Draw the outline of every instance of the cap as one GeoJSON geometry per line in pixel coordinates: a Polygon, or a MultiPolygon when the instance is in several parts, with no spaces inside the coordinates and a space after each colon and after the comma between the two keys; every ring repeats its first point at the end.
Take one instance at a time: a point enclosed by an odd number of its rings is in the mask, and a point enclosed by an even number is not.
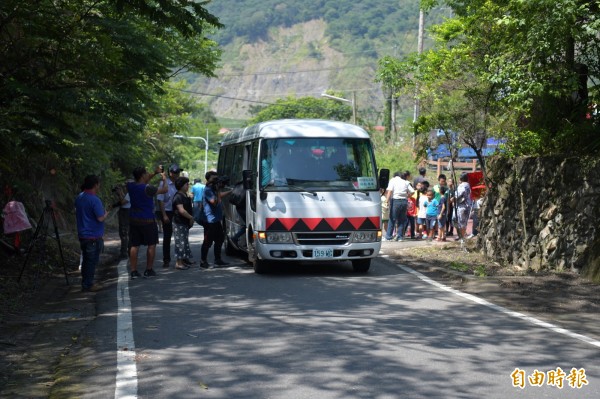
{"type": "Polygon", "coordinates": [[[174,163],[174,164],[171,165],[168,172],[179,173],[185,169],[180,168],[179,165],[174,163]]]}

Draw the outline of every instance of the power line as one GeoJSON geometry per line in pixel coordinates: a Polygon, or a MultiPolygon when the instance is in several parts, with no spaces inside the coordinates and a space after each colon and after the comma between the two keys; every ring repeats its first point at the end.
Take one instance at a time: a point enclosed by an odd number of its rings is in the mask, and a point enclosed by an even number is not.
{"type": "MultiPolygon", "coordinates": [[[[256,100],[245,99],[241,98],[222,95],[217,94],[205,93],[191,90],[171,88],[173,90],[174,90],[191,94],[203,96],[221,98],[239,101],[256,103],[260,104],[269,105],[273,105],[274,103],[265,102],[256,100]]],[[[335,92],[360,92],[358,91],[367,92],[372,92],[380,90],[380,88],[364,88],[362,89],[336,89],[335,92]]],[[[281,97],[287,95],[282,93],[269,93],[265,94],[261,94],[260,97],[281,97]]],[[[308,95],[313,94],[320,95],[323,91],[310,91],[312,92],[293,93],[293,95],[308,95]]]]}
{"type": "Polygon", "coordinates": [[[291,74],[311,72],[318,72],[332,70],[338,70],[360,68],[365,67],[369,67],[374,66],[371,64],[363,64],[359,65],[356,65],[344,67],[332,67],[328,68],[312,69],[293,71],[285,71],[263,72],[248,73],[232,74],[226,74],[218,75],[219,78],[226,77],[256,76],[263,75],[276,75],[291,74]]]}
{"type": "Polygon", "coordinates": [[[246,99],[239,98],[221,95],[198,92],[193,91],[189,90],[172,88],[172,90],[174,90],[184,92],[191,94],[212,97],[222,98],[239,101],[255,103],[267,105],[273,105],[274,103],[261,102],[261,101],[246,99]]]}
{"type": "MultiPolygon", "coordinates": [[[[332,89],[332,91],[339,92],[373,92],[381,89],[378,87],[374,87],[372,88],[363,88],[359,89],[349,88],[338,88],[332,89]]],[[[301,96],[308,95],[315,95],[320,96],[324,90],[318,91],[296,92],[288,94],[291,95],[301,96]]],[[[272,97],[281,96],[287,94],[277,93],[260,93],[260,97],[272,97]]]]}
{"type": "MultiPolygon", "coordinates": [[[[359,54],[370,53],[374,52],[378,54],[384,50],[395,49],[395,45],[390,47],[386,47],[378,49],[350,52],[342,53],[344,52],[337,52],[336,55],[343,56],[359,54]]],[[[280,57],[274,57],[276,56],[272,57],[252,58],[257,62],[262,62],[270,60],[275,60],[279,61],[283,63],[287,63],[294,60],[296,58],[288,58],[284,59],[280,57]]],[[[247,61],[239,59],[241,60],[233,60],[226,63],[233,64],[237,63],[239,64],[243,64],[247,61]]]]}

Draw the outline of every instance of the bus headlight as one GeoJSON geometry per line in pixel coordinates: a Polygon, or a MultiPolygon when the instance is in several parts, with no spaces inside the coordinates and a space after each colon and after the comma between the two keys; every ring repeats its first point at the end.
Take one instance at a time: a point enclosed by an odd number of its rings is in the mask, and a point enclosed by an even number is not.
{"type": "Polygon", "coordinates": [[[292,234],[288,232],[266,232],[266,241],[267,243],[276,244],[287,243],[291,243],[293,242],[292,238],[292,234]]]}
{"type": "Polygon", "coordinates": [[[376,231],[355,231],[353,237],[353,242],[358,243],[373,242],[377,241],[377,236],[378,232],[376,231]]]}

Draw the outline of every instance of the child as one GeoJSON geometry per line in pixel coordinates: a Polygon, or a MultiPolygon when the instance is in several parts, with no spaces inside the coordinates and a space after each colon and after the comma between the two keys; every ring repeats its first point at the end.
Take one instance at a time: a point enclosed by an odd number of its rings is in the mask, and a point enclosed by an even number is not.
{"type": "Polygon", "coordinates": [[[434,185],[433,189],[435,194],[435,198],[439,201],[442,195],[441,192],[440,188],[445,186],[447,190],[447,182],[446,175],[441,173],[438,177],[438,184],[434,185]]]}
{"type": "Polygon", "coordinates": [[[426,208],[426,229],[428,236],[428,241],[432,241],[437,225],[437,221],[439,214],[439,201],[435,199],[435,193],[433,189],[428,189],[426,195],[426,200],[424,201],[424,205],[426,208]]]}
{"type": "Polygon", "coordinates": [[[415,226],[417,213],[416,198],[418,191],[414,191],[416,192],[408,198],[407,211],[407,216],[408,222],[405,227],[405,232],[409,225],[410,227],[410,235],[411,239],[415,239],[415,226]]]}
{"type": "Polygon", "coordinates": [[[422,183],[418,183],[418,188],[420,185],[420,190],[418,190],[417,199],[418,210],[417,213],[418,235],[418,239],[425,238],[427,237],[426,232],[426,207],[424,203],[427,201],[426,192],[426,186],[422,183]]]}
{"type": "Polygon", "coordinates": [[[389,206],[386,195],[385,194],[385,189],[381,188],[380,191],[381,198],[382,218],[382,227],[383,237],[385,237],[387,230],[389,218],[389,206]]]}
{"type": "Polygon", "coordinates": [[[447,202],[447,197],[446,195],[447,191],[447,187],[441,185],[439,188],[440,197],[439,201],[440,205],[439,204],[438,227],[438,236],[437,241],[446,241],[446,232],[447,210],[446,206],[447,202]]]}

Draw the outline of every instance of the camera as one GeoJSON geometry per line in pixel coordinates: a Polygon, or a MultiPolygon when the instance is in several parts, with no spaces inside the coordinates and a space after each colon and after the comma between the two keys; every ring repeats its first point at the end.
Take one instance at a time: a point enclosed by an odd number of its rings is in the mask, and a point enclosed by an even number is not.
{"type": "Polygon", "coordinates": [[[216,182],[219,184],[225,185],[229,184],[230,180],[231,179],[227,176],[219,176],[216,182]]]}

